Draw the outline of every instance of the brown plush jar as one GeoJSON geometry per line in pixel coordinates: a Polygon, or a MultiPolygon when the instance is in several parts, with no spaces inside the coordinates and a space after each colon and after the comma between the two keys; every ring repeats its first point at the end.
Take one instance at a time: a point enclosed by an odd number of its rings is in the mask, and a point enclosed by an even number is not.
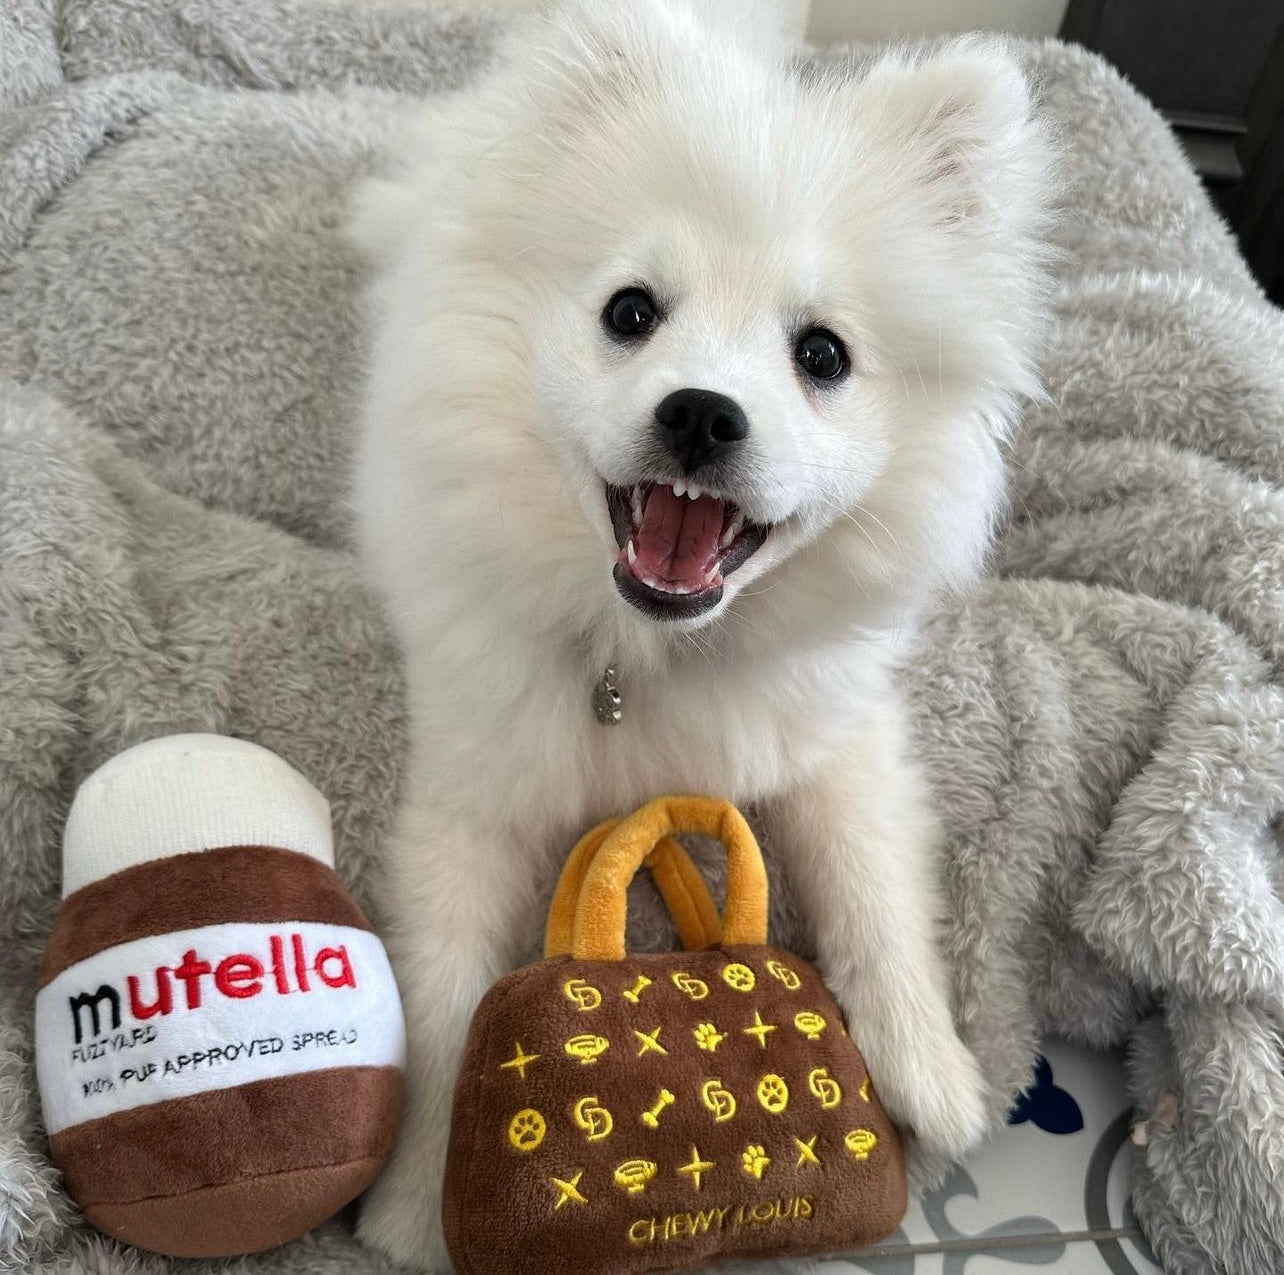
{"type": "Polygon", "coordinates": [[[37,1068],[51,1157],[90,1224],[120,1240],[173,1256],[225,1256],[261,1250],[298,1236],[330,1216],[371,1184],[392,1147],[401,1106],[405,1023],[387,958],[369,923],[334,871],[328,806],[323,797],[279,757],[255,745],[219,736],[183,735],[154,740],[121,753],[88,778],[77,793],[64,834],[64,900],[42,961],[36,1014],[37,1068]]]}

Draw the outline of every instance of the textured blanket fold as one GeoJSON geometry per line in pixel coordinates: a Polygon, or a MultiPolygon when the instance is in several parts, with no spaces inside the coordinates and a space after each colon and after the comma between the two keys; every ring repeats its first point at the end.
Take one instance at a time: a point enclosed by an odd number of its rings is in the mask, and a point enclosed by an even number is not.
{"type": "MultiPolygon", "coordinates": [[[[341,236],[347,189],[371,167],[409,97],[457,86],[485,62],[496,33],[491,21],[449,14],[330,11],[278,0],[0,0],[0,1271],[159,1272],[169,1264],[118,1249],[80,1227],[45,1158],[30,1057],[35,963],[57,906],[59,830],[77,780],[119,748],[169,730],[219,731],[251,738],[283,754],[332,800],[340,869],[368,907],[403,761],[404,719],[399,659],[350,549],[345,493],[361,364],[360,272],[341,236]]],[[[1011,512],[989,581],[933,619],[906,676],[921,750],[949,819],[950,950],[962,1027],[992,1081],[995,1122],[1028,1081],[1039,1036],[1051,1030],[1103,1046],[1129,1042],[1129,1080],[1149,1137],[1135,1152],[1136,1210],[1167,1271],[1263,1275],[1284,1269],[1284,1088],[1279,1043],[1284,1007],[1284,320],[1263,300],[1162,120],[1103,63],[1054,42],[1025,49],[1066,150],[1066,209],[1047,402],[1032,405],[1012,454],[1011,512]]],[[[300,1242],[230,1269],[316,1273],[384,1270],[341,1218],[300,1242]]],[[[773,941],[807,951],[781,864],[773,864],[773,941]]],[[[665,941],[658,912],[640,899],[638,947],[665,941]]]]}

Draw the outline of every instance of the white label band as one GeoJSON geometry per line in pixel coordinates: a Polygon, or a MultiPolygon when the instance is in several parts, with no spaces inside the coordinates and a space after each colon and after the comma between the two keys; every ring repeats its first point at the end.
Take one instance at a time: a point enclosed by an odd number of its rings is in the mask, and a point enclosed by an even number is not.
{"type": "Polygon", "coordinates": [[[315,921],[216,925],[148,937],[112,947],[63,970],[36,997],[36,1064],[44,1118],[48,1133],[144,1105],[261,1080],[336,1067],[405,1065],[405,1032],[400,1000],[384,948],[373,932],[315,921]]]}

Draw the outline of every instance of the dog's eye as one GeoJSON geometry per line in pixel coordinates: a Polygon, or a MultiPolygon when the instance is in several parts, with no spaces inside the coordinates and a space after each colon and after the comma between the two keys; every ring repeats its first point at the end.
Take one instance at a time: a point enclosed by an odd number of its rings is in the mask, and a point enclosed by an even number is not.
{"type": "Polygon", "coordinates": [[[820,380],[835,380],[848,370],[847,352],[841,341],[831,332],[822,328],[815,328],[804,333],[795,345],[794,356],[800,368],[810,377],[820,380]]]}
{"type": "Polygon", "coordinates": [[[603,314],[603,323],[613,332],[621,336],[632,338],[646,335],[653,327],[657,319],[657,308],[654,300],[646,291],[636,288],[629,288],[616,293],[608,302],[603,314]]]}

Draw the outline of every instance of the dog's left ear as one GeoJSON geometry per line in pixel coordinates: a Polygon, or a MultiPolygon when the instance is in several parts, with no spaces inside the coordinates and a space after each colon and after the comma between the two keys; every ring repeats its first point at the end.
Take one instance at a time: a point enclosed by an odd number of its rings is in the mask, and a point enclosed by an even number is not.
{"type": "Polygon", "coordinates": [[[970,37],[953,42],[932,55],[914,61],[896,53],[877,60],[853,89],[854,123],[868,143],[881,147],[890,162],[916,185],[922,208],[937,223],[962,229],[1023,222],[1026,216],[1037,216],[1045,194],[1049,152],[1046,136],[1035,116],[1032,90],[1014,52],[1001,40],[970,37]]]}

